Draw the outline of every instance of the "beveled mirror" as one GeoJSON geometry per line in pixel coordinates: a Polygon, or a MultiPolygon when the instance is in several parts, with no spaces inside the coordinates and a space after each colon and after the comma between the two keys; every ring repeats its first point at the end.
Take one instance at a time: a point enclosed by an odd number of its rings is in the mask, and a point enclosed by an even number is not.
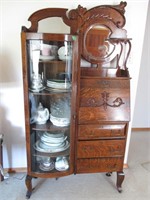
{"type": "Polygon", "coordinates": [[[99,24],[93,24],[93,25],[86,29],[85,33],[84,33],[82,50],[83,56],[86,60],[92,63],[103,62],[107,62],[111,60],[109,59],[113,59],[113,53],[115,49],[115,45],[110,43],[109,40],[109,38],[111,34],[111,30],[107,27],[103,25],[99,24]]]}

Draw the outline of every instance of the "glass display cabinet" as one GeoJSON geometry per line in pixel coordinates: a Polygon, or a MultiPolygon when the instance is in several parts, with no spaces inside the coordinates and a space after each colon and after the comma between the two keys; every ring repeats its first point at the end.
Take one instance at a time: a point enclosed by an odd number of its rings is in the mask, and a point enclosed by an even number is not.
{"type": "Polygon", "coordinates": [[[72,36],[62,35],[56,39],[51,39],[51,35],[44,39],[39,39],[40,34],[32,36],[31,40],[29,36],[26,40],[27,62],[28,67],[26,73],[26,78],[25,76],[28,92],[26,97],[28,116],[28,123],[29,127],[27,128],[29,135],[29,148],[31,164],[30,169],[35,172],[53,171],[54,167],[56,171],[66,171],[71,170],[70,163],[70,143],[72,140],[72,135],[70,127],[70,123],[72,124],[71,116],[74,111],[71,105],[72,99],[76,98],[72,95],[72,91],[75,92],[72,85],[75,84],[72,62],[73,57],[72,50],[74,52],[75,45],[72,36]]]}
{"type": "MultiPolygon", "coordinates": [[[[48,8],[37,11],[30,16],[28,20],[31,22],[31,27],[27,28],[23,26],[21,35],[24,93],[25,117],[26,137],[27,159],[27,173],[26,180],[27,192],[26,197],[30,198],[32,191],[32,178],[36,177],[49,178],[56,178],[69,175],[69,174],[106,172],[108,176],[113,172],[117,172],[117,180],[116,184],[118,192],[122,191],[121,185],[124,179],[123,166],[129,120],[130,120],[130,78],[127,63],[131,47],[130,39],[123,28],[125,24],[125,10],[126,2],[122,2],[118,5],[97,6],[88,10],[79,5],[77,9],[70,10],[62,8],[48,8]],[[63,21],[70,29],[68,34],[39,31],[39,22],[49,18],[51,19],[57,17],[63,21]]],[[[50,25],[47,22],[46,28],[50,25]]],[[[53,26],[50,26],[51,31],[53,26]]]]}
{"type": "Polygon", "coordinates": [[[31,181],[32,177],[57,177],[72,174],[74,169],[74,152],[75,118],[76,93],[78,60],[78,39],[77,35],[65,34],[54,34],[33,32],[25,30],[27,31],[22,31],[22,44],[23,66],[24,93],[25,107],[26,137],[27,151],[28,173],[26,180],[26,184],[28,189],[27,196],[29,198],[32,190],[31,181]]]}

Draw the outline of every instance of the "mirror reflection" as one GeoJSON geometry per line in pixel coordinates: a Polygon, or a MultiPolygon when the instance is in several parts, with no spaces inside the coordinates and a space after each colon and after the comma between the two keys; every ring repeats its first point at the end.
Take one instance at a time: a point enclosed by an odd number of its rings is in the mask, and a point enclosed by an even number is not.
{"type": "Polygon", "coordinates": [[[112,48],[110,44],[107,40],[108,39],[111,32],[106,26],[99,25],[95,25],[91,27],[90,27],[86,32],[84,40],[84,46],[83,48],[85,49],[84,53],[86,54],[85,56],[92,59],[99,60],[106,57],[112,52],[112,48]]]}

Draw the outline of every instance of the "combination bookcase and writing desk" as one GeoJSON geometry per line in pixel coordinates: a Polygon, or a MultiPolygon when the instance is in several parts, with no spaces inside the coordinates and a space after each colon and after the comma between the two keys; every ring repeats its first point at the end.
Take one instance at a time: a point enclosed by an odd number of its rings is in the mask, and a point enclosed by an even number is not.
{"type": "Polygon", "coordinates": [[[63,8],[48,8],[36,11],[28,19],[31,23],[31,27],[27,28],[23,26],[21,35],[24,91],[25,119],[27,156],[27,173],[26,180],[27,192],[26,197],[30,198],[32,191],[32,178],[38,177],[47,178],[56,178],[73,174],[106,172],[108,176],[113,172],[117,172],[117,179],[116,184],[118,192],[122,191],[121,185],[124,179],[123,166],[127,135],[130,118],[130,78],[128,69],[126,65],[131,48],[130,38],[127,38],[127,31],[123,28],[126,22],[124,14],[125,12],[126,2],[120,2],[120,5],[101,5],[88,10],[80,5],[75,9],[70,10],[63,8]],[[38,32],[38,23],[47,18],[53,19],[53,17],[61,18],[66,25],[70,27],[70,34],[38,32]]]}

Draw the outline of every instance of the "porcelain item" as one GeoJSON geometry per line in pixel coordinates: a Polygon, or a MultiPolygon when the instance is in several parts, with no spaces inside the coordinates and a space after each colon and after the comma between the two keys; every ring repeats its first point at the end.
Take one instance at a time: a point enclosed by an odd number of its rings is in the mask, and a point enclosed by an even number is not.
{"type": "Polygon", "coordinates": [[[46,56],[50,57],[48,56],[52,57],[49,59],[56,58],[58,49],[58,46],[54,45],[45,44],[41,44],[41,55],[46,57],[46,56]]]}
{"type": "Polygon", "coordinates": [[[63,142],[67,139],[67,136],[64,136],[64,133],[58,134],[60,133],[53,134],[45,132],[44,134],[43,132],[43,134],[40,138],[41,141],[47,145],[51,145],[54,146],[59,144],[63,142]]]}
{"type": "Polygon", "coordinates": [[[48,148],[52,149],[61,148],[65,146],[66,142],[65,141],[60,143],[54,143],[56,144],[52,143],[47,143],[49,142],[46,143],[41,141],[39,144],[39,148],[40,147],[44,149],[50,149],[48,148]]]}
{"type": "Polygon", "coordinates": [[[55,169],[57,169],[59,171],[65,171],[69,168],[69,164],[67,158],[65,157],[57,157],[56,160],[55,165],[55,169]]]}
{"type": "Polygon", "coordinates": [[[71,83],[70,82],[66,80],[56,79],[49,79],[51,80],[47,80],[47,86],[55,89],[70,89],[71,85],[71,83]]]}
{"type": "Polygon", "coordinates": [[[36,91],[40,91],[43,87],[42,78],[40,74],[36,75],[38,74],[33,73],[31,79],[31,90],[36,91]]]}
{"type": "Polygon", "coordinates": [[[54,153],[61,152],[66,150],[70,147],[70,143],[67,141],[65,141],[61,147],[55,146],[56,147],[52,146],[54,147],[50,146],[47,146],[42,144],[42,148],[41,146],[41,142],[39,139],[34,145],[34,147],[37,151],[47,153],[54,153]]]}
{"type": "Polygon", "coordinates": [[[63,46],[58,49],[58,55],[60,60],[71,60],[72,58],[72,47],[69,45],[65,45],[67,46],[63,46]]]}
{"type": "Polygon", "coordinates": [[[40,164],[39,167],[42,171],[50,171],[54,169],[55,165],[53,160],[49,157],[43,157],[43,159],[42,159],[40,164]]]}
{"type": "Polygon", "coordinates": [[[37,109],[35,119],[36,117],[36,123],[39,124],[45,124],[49,118],[49,110],[48,109],[43,107],[42,103],[39,103],[39,105],[37,109]]]}
{"type": "Polygon", "coordinates": [[[47,59],[47,61],[49,60],[53,60],[57,57],[55,56],[48,56],[40,55],[40,60],[46,61],[47,59]]]}
{"type": "Polygon", "coordinates": [[[55,117],[50,114],[50,121],[56,126],[64,127],[69,125],[70,123],[70,118],[64,117],[65,118],[61,117],[55,117]]]}
{"type": "Polygon", "coordinates": [[[52,133],[50,132],[44,132],[41,136],[40,132],[39,135],[40,139],[36,142],[34,146],[36,150],[42,152],[46,152],[53,153],[63,151],[65,150],[70,146],[68,141],[67,140],[67,136],[65,136],[64,132],[60,132],[56,131],[52,133]]]}

